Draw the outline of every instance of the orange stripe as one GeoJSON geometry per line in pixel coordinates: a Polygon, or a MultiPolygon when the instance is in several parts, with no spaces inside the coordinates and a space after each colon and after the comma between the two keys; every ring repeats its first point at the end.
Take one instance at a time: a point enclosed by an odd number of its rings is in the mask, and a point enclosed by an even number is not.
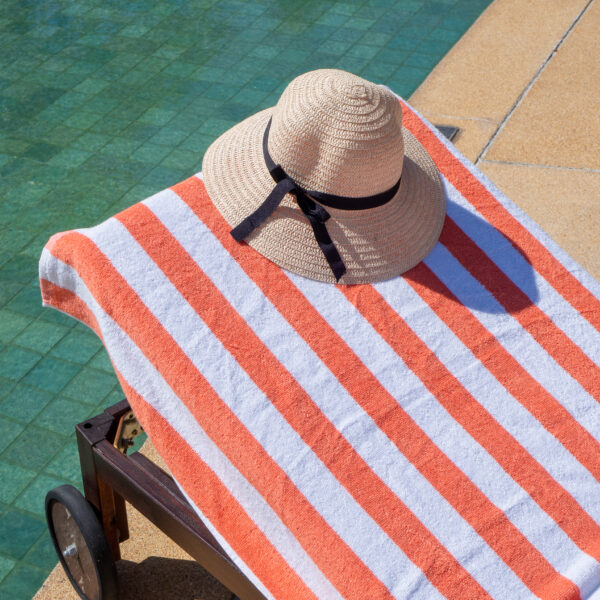
{"type": "Polygon", "coordinates": [[[556,572],[541,554],[506,517],[447,457],[424,433],[285,275],[281,270],[245,244],[237,244],[229,234],[229,227],[210,200],[202,182],[194,178],[190,179],[172,188],[213,232],[219,240],[266,296],[328,367],[387,436],[421,473],[474,528],[485,541],[533,592],[546,598],[579,598],[578,587],[556,572]]]}
{"type": "Polygon", "coordinates": [[[482,363],[514,398],[520,402],[548,431],[557,438],[574,457],[600,481],[600,444],[543,386],[539,384],[454,295],[444,284],[423,262],[404,275],[405,279],[438,316],[482,363]]]}
{"type": "Polygon", "coordinates": [[[438,168],[459,192],[483,215],[485,219],[526,252],[526,257],[536,271],[542,275],[596,330],[600,331],[600,301],[575,278],[526,228],[506,210],[494,196],[444,145],[407,104],[402,103],[403,113],[403,124],[420,142],[434,160],[438,168]]]}
{"type": "Polygon", "coordinates": [[[476,278],[540,345],[559,364],[594,398],[600,399],[600,369],[547,315],[528,299],[525,293],[504,274],[499,268],[458,226],[451,218],[446,217],[440,240],[471,275],[476,278]]]}
{"type": "Polygon", "coordinates": [[[79,297],[69,290],[58,286],[46,279],[40,279],[40,285],[43,302],[59,310],[64,312],[88,325],[98,336],[102,340],[102,336],[101,331],[95,316],[89,310],[87,306],[79,297]]]}
{"type": "MultiPolygon", "coordinates": [[[[78,273],[105,312],[112,316],[157,369],[176,394],[180,397],[205,431],[246,478],[268,502],[326,576],[348,599],[362,600],[366,597],[375,599],[392,597],[389,592],[306,499],[282,470],[221,399],[137,295],[90,239],[73,231],[69,236],[61,237],[53,248],[54,255],[68,256],[74,253],[86,259],[73,262],[78,266],[78,273]],[[355,579],[350,580],[347,573],[352,573],[355,579]]],[[[254,548],[259,555],[262,549],[254,548]]]]}
{"type": "Polygon", "coordinates": [[[600,556],[600,528],[575,500],[470,394],[427,346],[386,302],[372,286],[350,287],[342,289],[346,296],[417,376],[436,399],[465,430],[494,457],[500,465],[568,535],[580,548],[598,560],[600,556]]]}
{"type": "MultiPolygon", "coordinates": [[[[294,598],[315,600],[316,596],[305,585],[230,493],[213,471],[191,449],[185,440],[165,421],[163,417],[136,392],[119,372],[115,369],[123,390],[132,408],[161,456],[168,465],[175,478],[184,488],[195,504],[202,507],[202,512],[256,576],[274,595],[283,597],[291,593],[294,598]],[[261,547],[260,555],[253,551],[253,547],[261,547]]],[[[71,291],[61,288],[46,280],[41,280],[43,295],[46,302],[88,324],[100,337],[100,330],[96,318],[83,301],[71,291]]]]}
{"type": "Polygon", "coordinates": [[[486,592],[387,486],[383,483],[321,411],[295,379],[263,343],[178,242],[146,206],[139,204],[118,217],[149,255],[258,386],[336,477],[370,515],[444,595],[462,598],[490,598],[486,592]]]}
{"type": "Polygon", "coordinates": [[[191,448],[188,444],[169,424],[159,413],[130,387],[122,376],[117,372],[123,389],[135,413],[153,442],[158,453],[165,461],[177,481],[186,491],[193,502],[201,508],[203,514],[230,545],[236,553],[275,597],[286,597],[316,600],[316,596],[304,583],[262,532],[213,471],[191,448]],[[256,548],[260,548],[260,553],[256,553],[256,548]]]}

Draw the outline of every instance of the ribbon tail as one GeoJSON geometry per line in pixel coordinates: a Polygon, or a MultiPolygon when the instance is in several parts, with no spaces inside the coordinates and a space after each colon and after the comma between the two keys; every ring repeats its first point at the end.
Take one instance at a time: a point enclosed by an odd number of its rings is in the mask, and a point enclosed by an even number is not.
{"type": "Polygon", "coordinates": [[[346,271],[346,268],[341,257],[330,236],[324,223],[320,221],[315,220],[309,216],[309,222],[310,222],[314,232],[316,240],[328,263],[337,281],[343,276],[346,271]]]}
{"type": "Polygon", "coordinates": [[[231,230],[231,234],[236,241],[240,242],[243,240],[269,217],[279,205],[286,194],[293,190],[295,186],[294,182],[289,179],[282,179],[275,187],[260,206],[251,214],[235,227],[231,230]]]}

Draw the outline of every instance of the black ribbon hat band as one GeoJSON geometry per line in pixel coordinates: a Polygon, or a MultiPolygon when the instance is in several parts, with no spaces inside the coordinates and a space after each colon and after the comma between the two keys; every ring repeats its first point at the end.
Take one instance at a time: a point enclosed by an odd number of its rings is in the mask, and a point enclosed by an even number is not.
{"type": "Polygon", "coordinates": [[[346,270],[345,266],[325,226],[325,222],[331,217],[321,204],[334,208],[346,210],[363,210],[380,206],[390,201],[396,194],[400,185],[400,178],[393,187],[379,194],[366,197],[346,197],[315,191],[308,191],[296,183],[283,169],[272,160],[268,150],[268,139],[271,123],[269,118],[263,138],[263,152],[266,165],[276,185],[261,205],[232,230],[231,234],[237,242],[241,242],[270,216],[288,193],[294,196],[299,207],[306,216],[312,227],[315,238],[329,265],[337,281],[342,277],[346,270]]]}

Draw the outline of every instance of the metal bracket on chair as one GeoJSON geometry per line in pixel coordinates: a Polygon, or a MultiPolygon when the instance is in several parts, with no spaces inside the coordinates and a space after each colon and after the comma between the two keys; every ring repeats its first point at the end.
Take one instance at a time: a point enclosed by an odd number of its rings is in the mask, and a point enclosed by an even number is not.
{"type": "Polygon", "coordinates": [[[133,439],[140,434],[143,430],[132,410],[120,417],[113,445],[118,450],[125,455],[129,447],[133,446],[133,439]]]}

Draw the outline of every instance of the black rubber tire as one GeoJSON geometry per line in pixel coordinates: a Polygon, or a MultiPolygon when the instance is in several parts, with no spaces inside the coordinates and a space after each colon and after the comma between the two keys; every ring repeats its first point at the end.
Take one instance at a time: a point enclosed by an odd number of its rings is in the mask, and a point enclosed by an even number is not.
{"type": "MultiPolygon", "coordinates": [[[[83,600],[118,600],[118,581],[115,563],[101,524],[94,508],[82,495],[76,488],[70,485],[63,485],[49,491],[46,496],[45,503],[46,519],[51,537],[60,562],[74,588],[83,600]],[[93,587],[97,586],[93,597],[87,596],[73,576],[60,547],[55,526],[54,518],[61,515],[63,508],[67,508],[67,518],[73,518],[85,546],[82,550],[85,554],[88,572],[92,567],[95,573],[87,573],[93,587]]],[[[84,567],[77,551],[73,551],[78,557],[79,566],[84,567]]]]}

